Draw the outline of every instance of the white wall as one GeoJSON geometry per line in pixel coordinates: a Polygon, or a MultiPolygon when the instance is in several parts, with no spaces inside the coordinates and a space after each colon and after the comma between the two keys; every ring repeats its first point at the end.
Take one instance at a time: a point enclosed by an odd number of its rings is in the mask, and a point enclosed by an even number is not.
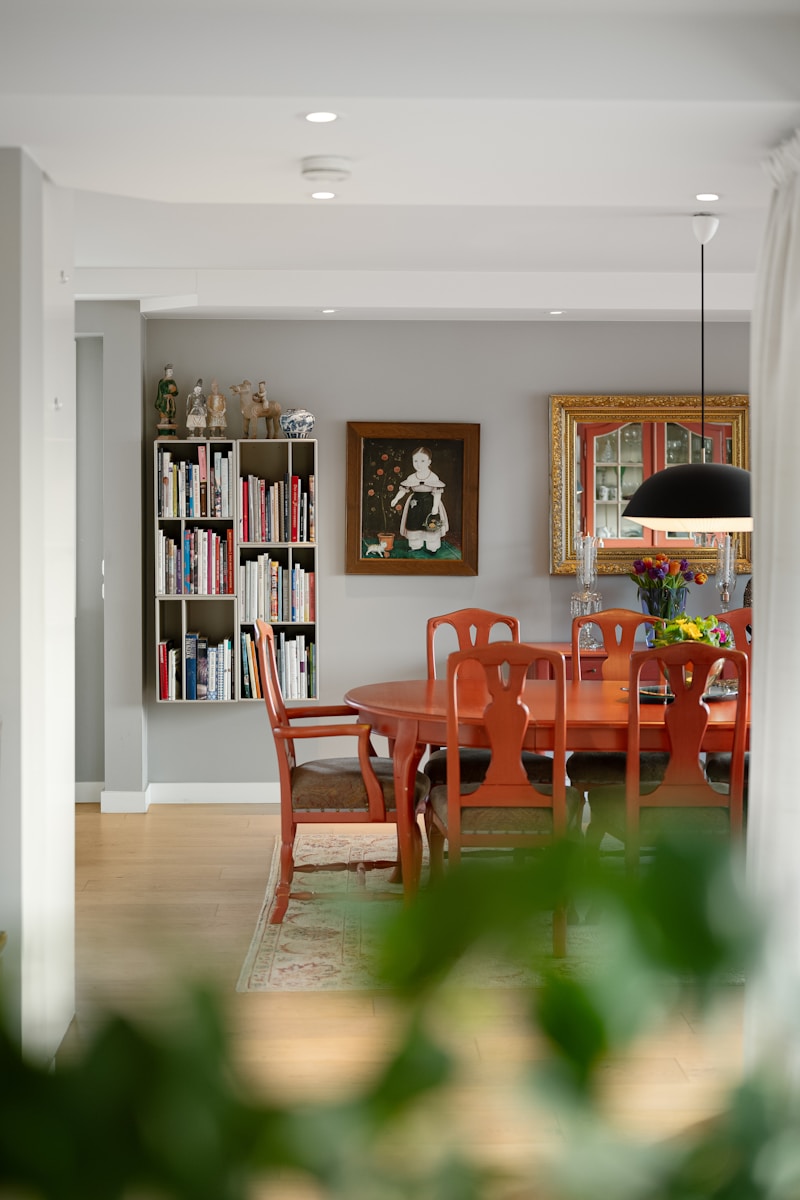
{"type": "MultiPolygon", "coordinates": [[[[308,406],[318,417],[314,435],[319,438],[320,674],[323,701],[336,702],[349,686],[378,679],[411,677],[425,672],[424,633],[427,616],[473,604],[519,615],[525,639],[567,639],[569,632],[569,598],[575,579],[549,576],[549,454],[548,395],[553,392],[696,392],[699,387],[699,331],[694,323],[623,323],[280,322],[150,318],[145,325],[146,538],[152,546],[151,477],[157,383],[167,362],[173,363],[182,401],[199,376],[207,386],[215,376],[223,390],[244,379],[267,381],[268,394],[285,406],[308,406]],[[481,423],[480,557],[478,577],[353,576],[344,574],[345,438],[348,420],[473,421],[481,423]]],[[[149,553],[145,566],[146,688],[149,782],[275,780],[275,763],[261,705],[242,704],[224,709],[155,705],[151,645],[153,633],[152,572],[149,553]]],[[[749,325],[715,324],[706,330],[706,384],[708,392],[747,392],[749,325]]],[[[600,586],[607,605],[634,603],[633,583],[623,578],[604,578],[600,586]]],[[[241,418],[228,392],[229,434],[241,437],[241,418]]],[[[696,593],[696,612],[715,611],[717,593],[696,593]]]]}

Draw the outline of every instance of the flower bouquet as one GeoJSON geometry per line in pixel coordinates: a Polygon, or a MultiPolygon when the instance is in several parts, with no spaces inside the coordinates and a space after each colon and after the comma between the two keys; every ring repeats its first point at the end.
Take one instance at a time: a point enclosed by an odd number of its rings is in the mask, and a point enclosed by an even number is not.
{"type": "MultiPolygon", "coordinates": [[[[716,617],[691,617],[681,614],[660,627],[655,628],[654,647],[661,647],[683,642],[701,643],[717,647],[725,647],[731,644],[730,630],[718,624],[716,617]]],[[[724,659],[719,659],[713,664],[707,679],[706,688],[714,687],[724,667],[724,659]]],[[[684,667],[683,673],[686,686],[691,685],[692,671],[684,667]]]]}
{"type": "Polygon", "coordinates": [[[629,577],[637,585],[642,611],[669,621],[685,612],[688,583],[704,584],[708,577],[705,572],[692,570],[686,559],[672,560],[665,554],[659,553],[653,558],[635,559],[629,577]]]}

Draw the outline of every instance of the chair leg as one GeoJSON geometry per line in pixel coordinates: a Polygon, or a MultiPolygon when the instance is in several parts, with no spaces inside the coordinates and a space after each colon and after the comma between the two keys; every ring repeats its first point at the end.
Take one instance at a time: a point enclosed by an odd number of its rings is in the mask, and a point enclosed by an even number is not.
{"type": "Polygon", "coordinates": [[[430,808],[426,808],[424,814],[425,830],[429,848],[429,865],[431,882],[442,878],[444,871],[444,851],[445,835],[430,808]]]}
{"type": "Polygon", "coordinates": [[[283,841],[281,845],[280,858],[280,872],[272,912],[269,920],[269,924],[278,924],[282,922],[288,907],[292,879],[294,873],[293,850],[293,836],[290,842],[283,841]]]}

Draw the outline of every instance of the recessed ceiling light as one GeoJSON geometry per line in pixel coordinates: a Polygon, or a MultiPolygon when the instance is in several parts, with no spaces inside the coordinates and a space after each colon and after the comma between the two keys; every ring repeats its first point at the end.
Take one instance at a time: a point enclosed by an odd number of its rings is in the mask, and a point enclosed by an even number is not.
{"type": "Polygon", "coordinates": [[[332,122],[338,119],[338,114],[332,112],[320,111],[305,114],[305,119],[310,122],[317,123],[327,123],[332,122]]]}
{"type": "Polygon", "coordinates": [[[321,310],[323,314],[331,314],[336,312],[336,310],[332,308],[327,308],[322,310],[321,310]]]}
{"type": "Polygon", "coordinates": [[[311,197],[316,200],[329,200],[335,198],[336,194],[329,191],[319,191],[311,193],[311,197]]]}
{"type": "Polygon", "coordinates": [[[718,194],[708,192],[710,193],[703,193],[697,194],[695,198],[699,201],[704,202],[712,202],[716,201],[720,198],[718,194]]]}
{"type": "Polygon", "coordinates": [[[565,310],[549,310],[548,316],[549,315],[563,315],[564,311],[565,310]]]}

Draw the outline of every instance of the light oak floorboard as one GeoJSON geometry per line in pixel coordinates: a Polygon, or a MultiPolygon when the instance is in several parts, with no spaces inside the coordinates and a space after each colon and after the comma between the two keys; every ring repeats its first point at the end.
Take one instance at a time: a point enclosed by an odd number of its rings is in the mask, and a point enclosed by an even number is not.
{"type": "MultiPolygon", "coordinates": [[[[234,989],[262,903],[279,818],[254,805],[153,806],[147,814],[101,814],[97,805],[76,806],[77,1017],[62,1052],[66,1057],[109,1008],[149,1019],[171,1011],[188,980],[211,981],[222,997],[235,1063],[254,1086],[289,1100],[344,1098],[373,1075],[401,1033],[402,1011],[390,995],[361,992],[237,994],[234,989]]],[[[468,1144],[489,1161],[511,1165],[544,1156],[562,1147],[565,1134],[554,1116],[520,1103],[519,1090],[526,1071],[547,1049],[523,1024],[528,1000],[523,990],[478,990],[444,1001],[436,1030],[459,1056],[460,1076],[445,1095],[408,1121],[416,1156],[436,1149],[444,1127],[456,1143],[468,1144]]],[[[727,1086],[739,1077],[742,989],[730,988],[721,1015],[710,1021],[691,1011],[676,1012],[666,1026],[643,1038],[630,1053],[610,1059],[602,1070],[602,1102],[613,1125],[635,1137],[670,1137],[718,1111],[727,1086]]],[[[260,1200],[316,1200],[318,1193],[303,1181],[285,1180],[258,1193],[260,1200]]]]}

